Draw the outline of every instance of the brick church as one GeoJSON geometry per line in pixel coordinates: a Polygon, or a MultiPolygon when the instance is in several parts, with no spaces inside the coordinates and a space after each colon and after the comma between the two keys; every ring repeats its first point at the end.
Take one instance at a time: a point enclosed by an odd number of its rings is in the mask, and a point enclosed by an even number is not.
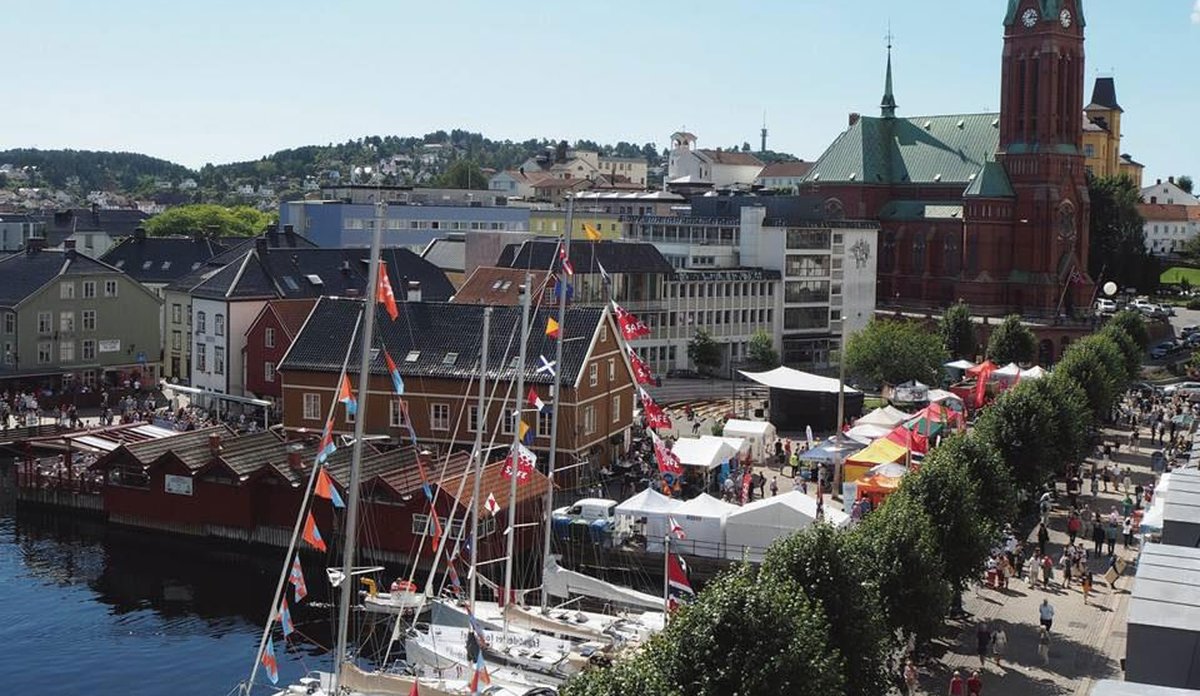
{"type": "MultiPolygon", "coordinates": [[[[1009,0],[1004,22],[1000,112],[898,117],[889,46],[884,96],[879,117],[850,114],[849,127],[830,145],[805,178],[801,191],[820,196],[829,215],[880,220],[877,301],[880,307],[935,312],[961,298],[970,304],[975,314],[998,316],[1016,312],[1036,322],[1062,326],[1087,309],[1096,288],[1087,273],[1089,206],[1083,153],[1084,26],[1082,0],[1009,0]]],[[[1042,343],[1042,361],[1055,361],[1070,332],[1042,343]]]]}

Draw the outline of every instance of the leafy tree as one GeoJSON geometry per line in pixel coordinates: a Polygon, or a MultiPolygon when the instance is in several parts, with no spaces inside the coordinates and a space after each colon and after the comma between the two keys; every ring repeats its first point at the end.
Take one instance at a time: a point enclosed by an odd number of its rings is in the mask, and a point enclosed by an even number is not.
{"type": "Polygon", "coordinates": [[[1030,329],[1022,323],[1018,315],[1010,315],[992,332],[987,345],[987,358],[1000,365],[1011,363],[1029,364],[1034,360],[1037,350],[1037,343],[1036,338],[1030,329]]]}
{"type": "Polygon", "coordinates": [[[996,531],[979,511],[989,502],[981,498],[978,484],[965,469],[943,459],[924,463],[920,471],[904,476],[898,495],[908,495],[921,507],[933,522],[945,570],[945,579],[960,593],[971,580],[979,576],[988,557],[996,531]]]}
{"type": "Polygon", "coordinates": [[[1193,193],[1194,183],[1192,177],[1189,175],[1183,175],[1176,178],[1176,185],[1181,189],[1190,194],[1193,193]]]}
{"type": "Polygon", "coordinates": [[[1010,469],[1014,482],[1027,491],[1035,491],[1063,462],[1058,458],[1054,445],[1059,434],[1055,427],[1055,405],[1037,385],[1037,381],[1020,383],[1003,393],[980,414],[975,423],[974,436],[997,452],[1010,469]]]}
{"type": "Polygon", "coordinates": [[[1042,392],[1050,402],[1056,405],[1054,428],[1058,435],[1053,444],[1055,457],[1063,464],[1080,462],[1092,451],[1089,434],[1094,425],[1094,419],[1084,390],[1065,375],[1060,375],[1057,371],[1049,377],[1034,383],[1034,391],[1042,392]]]}
{"type": "Polygon", "coordinates": [[[971,318],[969,306],[960,300],[946,309],[940,324],[942,342],[946,352],[951,358],[975,359],[976,351],[976,330],[971,318]]]}
{"type": "Polygon", "coordinates": [[[874,319],[862,330],[850,336],[845,351],[846,368],[848,372],[871,384],[897,384],[914,379],[929,383],[935,382],[946,355],[938,335],[915,322],[874,319]]]}
{"type": "Polygon", "coordinates": [[[764,330],[759,330],[753,334],[749,342],[747,352],[749,360],[758,370],[768,370],[777,367],[780,363],[779,356],[774,347],[774,341],[770,334],[764,330]]]}
{"type": "Polygon", "coordinates": [[[190,235],[206,233],[214,226],[222,236],[252,236],[262,233],[274,216],[247,206],[226,207],[212,204],[196,204],[170,208],[145,221],[146,231],[152,235],[190,235]]]}
{"type": "Polygon", "coordinates": [[[1109,319],[1106,325],[1119,328],[1129,335],[1143,351],[1148,347],[1150,339],[1143,316],[1137,311],[1126,309],[1117,313],[1109,319]]]}
{"type": "Polygon", "coordinates": [[[488,188],[488,181],[476,163],[469,160],[459,160],[454,163],[436,179],[435,186],[441,188],[484,190],[488,188]]]}
{"type": "Polygon", "coordinates": [[[1090,201],[1090,232],[1089,273],[1095,279],[1113,280],[1123,287],[1136,287],[1148,292],[1157,286],[1159,274],[1157,262],[1144,248],[1144,221],[1137,208],[1140,201],[1140,190],[1128,176],[1096,177],[1088,175],[1088,186],[1090,201]]]}
{"type": "Polygon", "coordinates": [[[850,535],[822,523],[805,531],[776,542],[768,551],[761,570],[762,577],[782,578],[790,581],[823,609],[829,624],[830,645],[838,650],[845,659],[845,694],[865,696],[887,692],[885,669],[889,641],[888,628],[882,618],[877,569],[872,567],[871,560],[852,540],[850,535]]]}
{"type": "Polygon", "coordinates": [[[706,374],[721,366],[722,354],[720,347],[705,328],[699,328],[688,346],[688,354],[689,358],[699,371],[706,374]]]}
{"type": "Polygon", "coordinates": [[[926,462],[942,462],[965,470],[968,476],[977,483],[979,496],[985,505],[978,511],[993,527],[998,529],[1015,518],[1017,511],[1016,488],[1012,469],[1004,459],[1001,453],[990,440],[974,435],[957,434],[945,439],[927,455],[926,462]]]}
{"type": "Polygon", "coordinates": [[[1131,336],[1118,326],[1109,323],[1104,326],[1098,334],[1110,338],[1120,351],[1124,361],[1126,375],[1129,380],[1135,379],[1140,375],[1142,363],[1142,350],[1131,336]]]}
{"type": "Polygon", "coordinates": [[[881,600],[889,626],[903,642],[911,635],[917,646],[924,646],[937,634],[950,604],[950,588],[945,579],[945,568],[933,521],[910,495],[895,493],[879,509],[867,516],[853,532],[854,542],[868,559],[878,581],[881,600]]]}
{"type": "Polygon", "coordinates": [[[1109,337],[1095,334],[1074,343],[1066,352],[1055,370],[1056,375],[1060,374],[1080,387],[1086,395],[1089,407],[1098,419],[1104,420],[1118,397],[1128,384],[1129,379],[1120,350],[1109,337]]]}

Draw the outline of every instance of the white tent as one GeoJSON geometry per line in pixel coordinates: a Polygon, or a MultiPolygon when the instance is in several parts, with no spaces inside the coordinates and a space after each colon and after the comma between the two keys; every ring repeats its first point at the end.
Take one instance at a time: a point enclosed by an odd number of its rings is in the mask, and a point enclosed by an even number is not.
{"type": "MultiPolygon", "coordinates": [[[[782,366],[769,371],[759,373],[743,371],[738,371],[745,377],[768,387],[792,391],[801,391],[831,393],[835,394],[840,392],[841,384],[838,379],[812,374],[782,366]]],[[[859,393],[857,389],[848,385],[844,387],[845,393],[859,393]]]]}
{"type": "Polygon", "coordinates": [[[1020,373],[1020,378],[1024,380],[1033,380],[1040,379],[1048,375],[1048,371],[1039,366],[1035,366],[1027,370],[1022,370],[1020,373]]]}
{"type": "Polygon", "coordinates": [[[671,546],[683,553],[700,556],[719,557],[723,554],[724,524],[726,516],[737,507],[701,492],[699,496],[683,503],[673,513],[674,519],[683,529],[687,539],[672,539],[671,546]]]}
{"type": "Polygon", "coordinates": [[[944,364],[944,367],[960,370],[967,370],[975,368],[976,364],[967,360],[961,359],[944,364]]]}
{"type": "Polygon", "coordinates": [[[940,389],[931,389],[928,394],[928,399],[930,403],[939,403],[948,400],[953,400],[959,402],[961,408],[962,400],[958,395],[948,391],[940,389]]]}
{"type": "MultiPolygon", "coordinates": [[[[792,492],[759,500],[736,509],[727,516],[725,525],[726,557],[733,560],[761,561],[766,550],[777,539],[811,526],[816,518],[816,499],[797,491],[792,492]]],[[[824,511],[827,521],[837,526],[845,526],[850,519],[846,514],[827,505],[824,511]]]]}
{"type": "Polygon", "coordinates": [[[679,458],[681,465],[700,468],[705,474],[722,463],[737,455],[737,450],[722,439],[710,436],[709,438],[678,438],[672,447],[672,452],[679,458]]]}
{"type": "Polygon", "coordinates": [[[642,530],[647,539],[647,549],[661,552],[664,536],[668,530],[668,517],[682,505],[681,501],[666,496],[652,489],[647,488],[617,505],[615,511],[618,529],[628,532],[633,530],[635,521],[645,518],[645,523],[642,530]]]}
{"type": "Polygon", "coordinates": [[[888,435],[895,428],[886,426],[867,423],[867,424],[859,423],[845,432],[846,437],[863,444],[868,444],[881,437],[888,435]]]}
{"type": "Polygon", "coordinates": [[[855,421],[855,425],[874,425],[888,428],[889,430],[911,418],[912,416],[889,405],[877,408],[855,421]]]}
{"type": "Polygon", "coordinates": [[[739,458],[751,451],[750,443],[744,438],[736,437],[705,435],[701,435],[699,439],[704,440],[714,439],[722,441],[733,449],[737,454],[739,458]]]}
{"type": "Polygon", "coordinates": [[[995,370],[992,374],[993,377],[1012,378],[1019,377],[1022,371],[1018,364],[1009,362],[1010,363],[1001,368],[995,370]]]}
{"type": "Polygon", "coordinates": [[[765,455],[769,452],[768,448],[776,439],[776,429],[774,425],[765,421],[734,420],[726,421],[723,431],[723,438],[741,438],[749,442],[751,456],[760,461],[764,459],[765,455]]]}

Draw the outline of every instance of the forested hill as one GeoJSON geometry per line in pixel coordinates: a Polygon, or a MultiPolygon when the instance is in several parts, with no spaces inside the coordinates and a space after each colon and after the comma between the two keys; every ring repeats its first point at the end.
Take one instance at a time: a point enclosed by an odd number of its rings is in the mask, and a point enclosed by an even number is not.
{"type": "Polygon", "coordinates": [[[61,189],[120,191],[129,192],[135,190],[144,178],[160,178],[177,181],[192,174],[186,167],[169,161],[131,152],[72,150],[11,149],[0,152],[0,164],[9,164],[15,169],[28,171],[32,184],[61,189]]]}

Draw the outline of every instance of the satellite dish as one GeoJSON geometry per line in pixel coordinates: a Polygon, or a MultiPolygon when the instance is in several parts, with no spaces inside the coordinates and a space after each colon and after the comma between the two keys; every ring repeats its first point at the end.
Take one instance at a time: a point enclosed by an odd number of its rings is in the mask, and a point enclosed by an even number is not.
{"type": "Polygon", "coordinates": [[[1117,293],[1118,287],[1116,283],[1112,281],[1109,281],[1104,284],[1102,289],[1105,295],[1111,297],[1117,293]]]}

